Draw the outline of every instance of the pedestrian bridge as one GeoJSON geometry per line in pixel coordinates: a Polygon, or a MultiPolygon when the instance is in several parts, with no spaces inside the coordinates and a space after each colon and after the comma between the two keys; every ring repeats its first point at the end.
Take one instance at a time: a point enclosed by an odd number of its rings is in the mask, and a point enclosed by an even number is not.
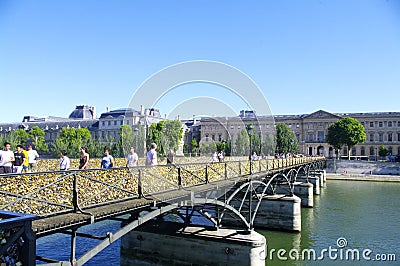
{"type": "Polygon", "coordinates": [[[217,163],[190,163],[149,167],[78,170],[43,172],[13,175],[1,175],[0,180],[0,210],[33,215],[32,228],[36,238],[59,232],[63,232],[77,236],[77,228],[88,224],[107,219],[115,219],[124,214],[131,214],[130,220],[125,220],[125,225],[116,233],[105,236],[86,236],[101,239],[100,243],[77,260],[75,258],[75,243],[71,249],[71,262],[61,262],[38,257],[43,261],[57,265],[81,265],[103,249],[141,224],[163,214],[173,212],[189,223],[193,212],[178,212],[181,208],[194,209],[212,222],[216,228],[224,225],[224,217],[235,217],[247,230],[252,230],[259,205],[264,195],[273,191],[277,184],[284,184],[287,188],[287,194],[293,195],[293,187],[298,177],[307,177],[310,173],[322,170],[325,166],[325,159],[318,157],[304,157],[302,158],[270,159],[251,161],[242,160],[217,163]],[[214,206],[218,215],[207,212],[209,206],[214,206]]]}

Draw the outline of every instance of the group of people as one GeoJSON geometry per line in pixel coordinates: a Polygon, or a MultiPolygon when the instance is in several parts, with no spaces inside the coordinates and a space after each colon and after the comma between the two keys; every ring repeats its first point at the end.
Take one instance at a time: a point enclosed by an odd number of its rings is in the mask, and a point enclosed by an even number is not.
{"type": "Polygon", "coordinates": [[[14,153],[11,149],[11,144],[5,141],[3,150],[0,151],[0,174],[15,173],[29,172],[33,171],[33,172],[37,170],[37,160],[39,157],[39,155],[35,149],[33,149],[32,145],[28,145],[27,149],[21,145],[16,145],[16,150],[14,153]]]}
{"type": "MultiPolygon", "coordinates": [[[[116,166],[114,158],[110,153],[110,150],[107,148],[104,149],[104,154],[101,161],[100,168],[107,169],[112,168],[116,166]]],[[[81,147],[80,150],[79,164],[78,169],[89,169],[89,153],[87,147],[81,147]]],[[[146,158],[146,166],[152,166],[157,165],[157,151],[156,153],[157,145],[153,142],[150,149],[147,153],[146,158]]],[[[133,147],[130,147],[130,150],[126,158],[126,167],[134,167],[138,165],[138,156],[133,147]]],[[[71,166],[70,161],[65,150],[60,152],[60,170],[69,170],[71,166]]],[[[173,163],[173,152],[169,152],[166,162],[173,163]]]]}
{"type": "Polygon", "coordinates": [[[222,151],[218,152],[219,153],[215,152],[214,152],[212,156],[212,162],[223,162],[224,156],[222,151]]]}
{"type": "MultiPolygon", "coordinates": [[[[37,162],[39,155],[37,151],[33,149],[32,145],[28,145],[26,150],[22,145],[17,145],[15,152],[11,150],[11,144],[5,141],[3,150],[0,150],[0,174],[29,172],[33,172],[37,171],[37,162]]],[[[104,148],[104,154],[101,161],[100,168],[108,169],[116,166],[115,161],[108,148],[104,148]]],[[[81,147],[80,150],[79,164],[78,169],[89,169],[89,153],[87,147],[81,147]]],[[[146,155],[146,166],[153,166],[157,165],[157,151],[156,153],[157,145],[152,142],[150,149],[146,155]]],[[[60,157],[59,170],[69,170],[71,167],[71,163],[66,150],[62,150],[60,153],[60,157]]],[[[126,167],[134,167],[138,165],[138,156],[133,147],[131,147],[126,159],[126,167]]],[[[174,155],[173,151],[168,152],[167,161],[168,164],[173,164],[174,160],[174,155]]]]}

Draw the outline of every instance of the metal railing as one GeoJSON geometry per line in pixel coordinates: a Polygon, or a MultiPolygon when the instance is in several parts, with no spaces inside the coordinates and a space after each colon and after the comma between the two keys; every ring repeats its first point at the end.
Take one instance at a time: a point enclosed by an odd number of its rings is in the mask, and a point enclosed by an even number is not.
{"type": "Polygon", "coordinates": [[[221,180],[228,179],[250,174],[250,163],[253,163],[253,173],[261,173],[291,167],[323,160],[323,158],[313,157],[306,157],[302,158],[274,159],[251,161],[238,160],[215,163],[190,163],[170,165],[162,165],[150,167],[141,166],[132,168],[123,167],[119,168],[60,171],[54,171],[19,174],[0,175],[0,209],[16,212],[45,216],[68,212],[76,212],[86,208],[140,197],[178,189],[187,189],[191,187],[221,180]]]}

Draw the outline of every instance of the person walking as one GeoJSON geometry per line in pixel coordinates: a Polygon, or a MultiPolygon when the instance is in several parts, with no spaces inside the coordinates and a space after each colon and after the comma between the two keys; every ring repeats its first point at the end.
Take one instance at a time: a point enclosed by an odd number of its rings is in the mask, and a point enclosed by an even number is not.
{"type": "Polygon", "coordinates": [[[37,160],[39,157],[39,155],[36,150],[32,148],[32,145],[28,145],[28,155],[29,171],[36,172],[37,170],[37,160]]]}
{"type": "Polygon", "coordinates": [[[127,162],[126,167],[133,167],[137,166],[138,160],[138,156],[135,152],[134,148],[132,147],[131,146],[130,151],[127,156],[127,162]]]}
{"type": "Polygon", "coordinates": [[[149,166],[154,166],[158,164],[157,161],[157,153],[156,151],[157,147],[156,143],[152,143],[151,145],[151,149],[147,152],[146,161],[146,165],[149,166]]]}
{"type": "Polygon", "coordinates": [[[89,169],[89,158],[88,149],[85,147],[81,147],[80,150],[79,167],[79,169],[89,169]]]}
{"type": "Polygon", "coordinates": [[[109,154],[109,149],[106,148],[104,151],[104,155],[103,155],[100,168],[110,169],[111,168],[115,166],[115,164],[113,156],[109,154]]]}
{"type": "Polygon", "coordinates": [[[27,151],[25,147],[22,147],[22,151],[25,157],[24,164],[23,162],[22,168],[22,172],[27,173],[29,170],[29,160],[28,156],[29,156],[27,151]]]}
{"type": "Polygon", "coordinates": [[[67,156],[67,152],[66,150],[62,150],[60,153],[60,170],[68,170],[70,167],[70,160],[67,156]]]}
{"type": "Polygon", "coordinates": [[[23,149],[21,145],[17,145],[17,149],[15,153],[14,152],[13,170],[14,173],[22,173],[22,169],[23,165],[24,164],[26,159],[24,153],[23,154],[23,149]]]}
{"type": "Polygon", "coordinates": [[[0,173],[12,173],[12,164],[14,160],[14,154],[11,150],[11,148],[10,143],[6,142],[4,144],[4,148],[0,153],[0,173]]]}

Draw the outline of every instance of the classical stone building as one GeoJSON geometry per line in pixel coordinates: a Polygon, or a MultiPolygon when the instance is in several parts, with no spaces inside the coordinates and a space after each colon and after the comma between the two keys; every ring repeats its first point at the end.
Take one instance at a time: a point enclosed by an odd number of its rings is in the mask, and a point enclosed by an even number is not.
{"type": "MultiPolygon", "coordinates": [[[[274,123],[282,122],[289,126],[294,132],[299,144],[299,152],[306,155],[323,155],[327,157],[333,156],[333,148],[326,141],[327,134],[329,125],[337,121],[343,117],[352,117],[356,119],[364,126],[367,137],[365,142],[352,148],[351,155],[356,156],[360,159],[376,159],[379,148],[382,144],[394,155],[400,154],[400,112],[349,113],[336,114],[320,110],[310,114],[294,115],[278,115],[274,116],[274,123]]],[[[214,141],[218,142],[230,139],[234,144],[239,131],[245,128],[246,124],[253,123],[255,128],[255,134],[268,134],[274,125],[272,121],[271,117],[261,116],[256,116],[254,112],[250,111],[242,111],[238,117],[216,117],[202,118],[200,124],[200,141],[203,143],[214,141]]],[[[347,153],[347,146],[340,151],[342,155],[347,153]]]]}

